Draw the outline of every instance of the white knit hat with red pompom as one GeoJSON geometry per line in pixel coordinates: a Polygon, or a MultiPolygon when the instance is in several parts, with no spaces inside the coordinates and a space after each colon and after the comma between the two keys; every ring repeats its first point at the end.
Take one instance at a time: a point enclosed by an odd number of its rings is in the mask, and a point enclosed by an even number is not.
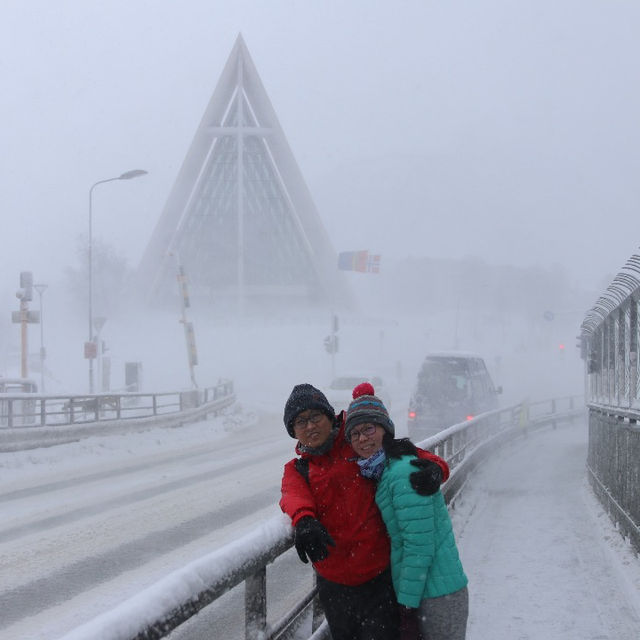
{"type": "Polygon", "coordinates": [[[370,423],[378,424],[384,428],[391,436],[395,436],[395,428],[393,423],[384,404],[375,394],[374,387],[368,382],[363,382],[354,388],[352,394],[353,400],[348,407],[345,428],[345,436],[349,441],[351,431],[357,424],[370,423]]]}

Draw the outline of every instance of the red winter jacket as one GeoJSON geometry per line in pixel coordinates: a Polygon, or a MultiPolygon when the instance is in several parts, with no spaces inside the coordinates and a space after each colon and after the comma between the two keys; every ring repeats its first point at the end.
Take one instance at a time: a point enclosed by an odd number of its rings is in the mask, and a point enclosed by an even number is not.
{"type": "MultiPolygon", "coordinates": [[[[293,526],[304,516],[311,516],[318,519],[326,528],[337,546],[329,548],[328,558],[313,564],[317,572],[327,580],[350,586],[359,585],[375,577],[389,565],[390,546],[387,533],[375,501],[376,486],[373,481],[362,476],[353,450],[344,437],[344,411],[337,418],[341,425],[333,445],[328,453],[321,455],[312,455],[300,452],[296,445],[296,453],[308,461],[308,480],[295,468],[295,459],[285,464],[282,482],[281,509],[290,516],[293,526]]],[[[441,457],[419,449],[420,457],[432,460],[442,468],[444,482],[449,476],[449,467],[441,457]]]]}

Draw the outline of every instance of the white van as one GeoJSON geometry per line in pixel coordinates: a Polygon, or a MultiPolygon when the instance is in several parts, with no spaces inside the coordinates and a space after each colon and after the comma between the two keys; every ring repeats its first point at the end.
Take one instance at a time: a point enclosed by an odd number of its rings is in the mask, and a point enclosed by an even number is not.
{"type": "Polygon", "coordinates": [[[391,399],[385,384],[380,376],[363,373],[351,373],[337,376],[331,382],[328,388],[322,390],[337,414],[342,410],[346,410],[353,399],[352,392],[354,387],[364,382],[370,382],[374,388],[376,396],[380,398],[388,410],[390,409],[391,399]]]}

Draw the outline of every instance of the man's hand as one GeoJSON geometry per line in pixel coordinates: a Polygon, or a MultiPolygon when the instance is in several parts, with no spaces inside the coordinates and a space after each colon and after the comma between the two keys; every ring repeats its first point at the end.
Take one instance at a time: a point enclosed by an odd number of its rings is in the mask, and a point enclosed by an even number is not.
{"type": "Polygon", "coordinates": [[[335,543],[323,525],[316,519],[310,516],[304,516],[299,520],[295,526],[295,532],[294,541],[297,552],[302,562],[307,563],[309,559],[313,563],[325,559],[329,554],[328,545],[335,547],[335,543]]]}
{"type": "Polygon", "coordinates": [[[411,461],[411,464],[421,469],[413,473],[409,476],[412,487],[419,495],[429,496],[437,492],[442,482],[442,471],[439,465],[431,460],[419,458],[411,461]]]}

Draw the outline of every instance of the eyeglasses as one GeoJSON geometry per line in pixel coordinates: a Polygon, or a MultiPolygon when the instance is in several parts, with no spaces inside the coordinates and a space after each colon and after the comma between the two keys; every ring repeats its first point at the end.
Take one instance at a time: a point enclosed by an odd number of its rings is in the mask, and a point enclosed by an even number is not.
{"type": "Polygon", "coordinates": [[[307,417],[299,417],[294,420],[293,424],[294,428],[302,429],[310,422],[315,425],[321,421],[324,416],[324,414],[320,412],[310,413],[307,417]]]}
{"type": "Polygon", "coordinates": [[[359,440],[360,436],[364,435],[366,437],[370,437],[375,433],[377,425],[373,424],[367,424],[362,427],[361,430],[357,431],[354,430],[350,432],[349,438],[351,442],[359,440]]]}

